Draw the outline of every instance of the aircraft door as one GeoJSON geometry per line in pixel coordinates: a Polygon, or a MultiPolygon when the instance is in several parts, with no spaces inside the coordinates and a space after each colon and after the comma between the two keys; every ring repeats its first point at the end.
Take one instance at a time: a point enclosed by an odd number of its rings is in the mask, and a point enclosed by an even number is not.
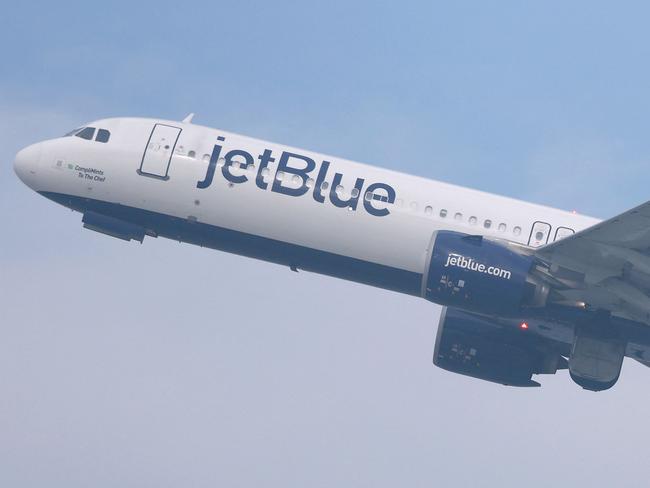
{"type": "Polygon", "coordinates": [[[573,229],[565,227],[559,227],[556,231],[554,241],[556,241],[572,235],[576,232],[573,229]]]}
{"type": "Polygon", "coordinates": [[[533,224],[529,238],[528,245],[532,247],[539,247],[547,243],[551,232],[551,225],[547,223],[538,221],[533,224]]]}
{"type": "Polygon", "coordinates": [[[138,172],[142,175],[167,180],[172,157],[179,137],[182,129],[164,124],[155,124],[148,140],[138,172]]]}

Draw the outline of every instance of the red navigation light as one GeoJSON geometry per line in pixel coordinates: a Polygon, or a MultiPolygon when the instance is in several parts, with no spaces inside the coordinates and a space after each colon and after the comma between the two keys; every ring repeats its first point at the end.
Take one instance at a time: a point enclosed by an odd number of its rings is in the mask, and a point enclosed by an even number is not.
{"type": "Polygon", "coordinates": [[[522,322],[520,325],[520,327],[522,330],[526,330],[530,327],[529,326],[526,322],[522,322]]]}

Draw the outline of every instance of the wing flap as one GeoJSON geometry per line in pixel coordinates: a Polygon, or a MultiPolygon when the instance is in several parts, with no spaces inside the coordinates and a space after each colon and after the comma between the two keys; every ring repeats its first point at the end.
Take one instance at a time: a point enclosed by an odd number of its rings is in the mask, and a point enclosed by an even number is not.
{"type": "Polygon", "coordinates": [[[561,291],[565,297],[648,323],[650,323],[650,201],[566,238],[538,249],[535,253],[541,259],[549,264],[552,272],[561,273],[563,269],[583,274],[584,289],[561,291]]]}
{"type": "MultiPolygon", "coordinates": [[[[650,201],[615,217],[602,222],[566,238],[538,249],[541,254],[547,254],[562,249],[572,249],[581,241],[597,242],[617,247],[641,250],[650,250],[650,201]]],[[[587,242],[584,247],[590,246],[587,242]]]]}

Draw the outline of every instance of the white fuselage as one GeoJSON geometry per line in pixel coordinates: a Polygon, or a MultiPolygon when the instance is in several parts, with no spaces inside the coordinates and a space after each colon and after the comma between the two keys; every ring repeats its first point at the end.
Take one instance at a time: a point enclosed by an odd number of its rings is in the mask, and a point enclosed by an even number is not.
{"type": "MultiPolygon", "coordinates": [[[[243,254],[413,294],[418,294],[418,287],[360,277],[311,265],[307,249],[413,275],[414,279],[423,274],[427,249],[433,232],[442,229],[487,236],[533,247],[540,246],[595,224],[597,219],[380,168],[186,123],[145,119],[108,119],[88,125],[110,131],[110,140],[104,143],[73,136],[50,140],[27,149],[17,158],[16,172],[30,187],[47,195],[58,195],[109,203],[197,224],[211,226],[248,237],[243,254]],[[286,243],[301,250],[295,264],[290,255],[281,259],[268,254],[264,248],[270,242],[286,243]],[[334,177],[338,173],[340,188],[333,188],[334,177]],[[214,175],[208,182],[211,158],[214,175]],[[288,168],[277,170],[281,162],[288,168]]],[[[189,241],[238,253],[236,238],[222,246],[194,238],[189,241]]],[[[151,235],[166,235],[152,228],[151,235]]]]}

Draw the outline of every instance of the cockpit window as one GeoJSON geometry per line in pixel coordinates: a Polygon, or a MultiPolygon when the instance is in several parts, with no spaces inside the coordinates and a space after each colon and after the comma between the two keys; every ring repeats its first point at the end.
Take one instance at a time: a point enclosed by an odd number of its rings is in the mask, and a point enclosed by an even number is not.
{"type": "Polygon", "coordinates": [[[83,128],[78,128],[65,134],[64,137],[68,137],[73,136],[81,138],[85,140],[94,141],[102,143],[108,143],[111,135],[110,131],[103,129],[97,129],[93,127],[81,127],[83,128]]]}
{"type": "Polygon", "coordinates": [[[105,143],[109,142],[110,136],[110,132],[107,130],[103,129],[99,129],[95,140],[98,142],[105,143]]]}
{"type": "Polygon", "coordinates": [[[91,127],[86,127],[81,130],[74,135],[77,137],[79,137],[86,140],[92,140],[95,132],[95,128],[91,127]]]}
{"type": "Polygon", "coordinates": [[[77,128],[65,134],[63,137],[68,137],[73,136],[78,132],[82,130],[84,128],[77,128]]]}

